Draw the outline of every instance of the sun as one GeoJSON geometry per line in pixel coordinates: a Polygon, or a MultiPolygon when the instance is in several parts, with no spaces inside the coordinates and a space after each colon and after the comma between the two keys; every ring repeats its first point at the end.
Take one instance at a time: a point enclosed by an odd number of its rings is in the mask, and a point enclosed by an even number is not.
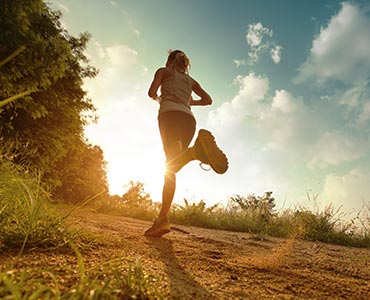
{"type": "Polygon", "coordinates": [[[144,188],[145,192],[149,193],[154,201],[159,201],[160,199],[163,183],[163,178],[165,170],[165,161],[162,153],[158,153],[158,155],[149,155],[143,151],[143,153],[131,153],[131,155],[122,155],[122,152],[118,151],[108,151],[106,153],[105,158],[107,162],[107,177],[109,188],[109,193],[113,195],[122,195],[125,191],[125,186],[130,180],[134,181],[138,181],[144,184],[144,188]],[[156,160],[152,158],[156,156],[156,160]]]}

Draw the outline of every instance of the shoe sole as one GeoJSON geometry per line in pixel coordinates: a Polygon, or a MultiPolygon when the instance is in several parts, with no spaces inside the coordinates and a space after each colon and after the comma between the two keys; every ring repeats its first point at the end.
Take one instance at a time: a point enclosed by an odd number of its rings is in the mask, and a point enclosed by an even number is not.
{"type": "Polygon", "coordinates": [[[167,228],[161,228],[157,229],[147,233],[146,231],[144,234],[145,236],[152,237],[160,237],[165,234],[169,233],[171,230],[167,228]]]}
{"type": "Polygon", "coordinates": [[[228,160],[226,156],[220,149],[216,144],[214,136],[209,131],[204,129],[200,129],[198,134],[199,140],[201,144],[205,154],[207,156],[210,165],[215,172],[219,174],[222,174],[226,172],[228,168],[228,160]]]}

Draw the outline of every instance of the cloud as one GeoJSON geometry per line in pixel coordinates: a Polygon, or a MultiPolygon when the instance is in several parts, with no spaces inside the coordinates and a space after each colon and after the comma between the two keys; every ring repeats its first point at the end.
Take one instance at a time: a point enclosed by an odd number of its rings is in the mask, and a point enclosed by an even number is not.
{"type": "Polygon", "coordinates": [[[297,84],[312,80],[319,84],[323,84],[329,80],[338,80],[349,85],[353,82],[363,81],[367,79],[370,73],[370,57],[369,53],[370,45],[370,18],[361,10],[359,6],[349,2],[343,2],[341,9],[338,14],[332,17],[326,27],[321,29],[319,34],[313,41],[309,56],[305,62],[298,68],[298,75],[292,80],[297,84]]]}
{"type": "Polygon", "coordinates": [[[275,64],[277,64],[281,61],[281,57],[282,47],[278,45],[275,46],[275,47],[270,50],[270,54],[272,59],[275,64]]]}
{"type": "Polygon", "coordinates": [[[118,6],[116,1],[112,0],[109,1],[109,2],[112,6],[117,7],[118,6]]]}
{"type": "Polygon", "coordinates": [[[243,59],[240,60],[236,59],[232,62],[236,65],[237,69],[238,68],[243,65],[246,65],[246,61],[243,59]]]}
{"type": "Polygon", "coordinates": [[[283,89],[277,90],[271,95],[269,90],[270,82],[266,76],[251,73],[245,76],[238,76],[234,82],[239,85],[239,89],[234,97],[209,113],[207,125],[216,136],[230,159],[230,174],[236,178],[240,178],[246,182],[246,189],[255,187],[256,191],[248,190],[256,193],[270,190],[274,191],[279,199],[284,199],[287,193],[304,193],[298,177],[293,171],[300,165],[304,170],[306,162],[310,160],[309,148],[316,140],[322,130],[322,123],[318,122],[312,123],[315,113],[306,107],[302,99],[283,89]]]}
{"type": "MultiPolygon", "coordinates": [[[[252,73],[245,76],[237,76],[234,82],[240,86],[234,97],[209,113],[207,125],[216,136],[223,148],[230,158],[230,177],[241,178],[246,182],[246,191],[249,186],[254,188],[256,193],[266,191],[271,189],[280,200],[290,195],[290,201],[303,198],[309,188],[322,189],[320,183],[325,180],[325,172],[332,172],[336,168],[351,164],[354,165],[370,151],[369,142],[360,134],[353,134],[351,127],[346,131],[339,129],[337,120],[333,120],[333,115],[341,105],[337,102],[327,101],[313,103],[309,106],[304,103],[304,99],[296,96],[287,90],[281,89],[269,91],[270,81],[266,76],[252,73]]],[[[363,124],[370,118],[370,104],[367,104],[360,119],[363,124]]],[[[326,196],[329,190],[326,186],[326,196]]]]}
{"type": "Polygon", "coordinates": [[[295,100],[293,96],[288,92],[284,90],[277,90],[272,102],[272,107],[284,113],[292,113],[297,107],[297,100],[295,100]]]}
{"type": "Polygon", "coordinates": [[[249,59],[249,63],[252,64],[256,63],[258,61],[261,54],[269,51],[271,58],[275,64],[279,63],[281,59],[281,55],[282,47],[278,45],[274,45],[277,43],[272,39],[273,34],[272,30],[265,27],[259,22],[257,23],[249,24],[248,29],[246,36],[246,39],[251,51],[248,53],[249,59]]]}
{"type": "Polygon", "coordinates": [[[262,42],[264,38],[264,37],[269,36],[267,37],[272,37],[273,33],[273,31],[265,27],[259,22],[260,23],[250,24],[249,27],[246,37],[247,41],[251,48],[256,48],[263,47],[266,45],[262,42]]]}
{"type": "Polygon", "coordinates": [[[310,119],[314,117],[312,112],[305,106],[302,99],[293,95],[287,91],[282,89],[275,91],[274,95],[269,96],[269,79],[265,76],[252,73],[245,76],[237,76],[234,82],[239,85],[239,90],[231,101],[226,102],[216,109],[211,111],[208,118],[208,124],[217,130],[223,132],[226,140],[241,140],[241,138],[247,136],[249,142],[262,148],[271,148],[283,150],[289,150],[292,146],[304,149],[307,143],[311,143],[320,130],[320,124],[311,124],[310,119]]]}
{"type": "Polygon", "coordinates": [[[208,121],[208,125],[223,133],[225,139],[231,142],[234,140],[244,142],[243,138],[247,138],[249,147],[254,148],[257,144],[260,149],[275,149],[275,151],[289,151],[293,147],[301,151],[300,156],[305,157],[301,152],[308,153],[306,149],[307,144],[312,144],[315,139],[322,130],[320,122],[312,124],[310,120],[314,118],[314,112],[308,109],[300,97],[296,97],[284,89],[276,90],[272,96],[269,95],[269,79],[265,76],[250,73],[244,77],[238,75],[234,82],[239,84],[239,90],[231,101],[226,102],[216,109],[209,113],[208,121]]]}
{"type": "Polygon", "coordinates": [[[356,161],[362,157],[367,153],[369,149],[369,145],[367,141],[360,140],[345,134],[339,131],[333,132],[326,132],[322,134],[316,145],[312,146],[313,158],[308,162],[308,167],[313,168],[317,167],[322,168],[326,168],[330,166],[335,166],[339,165],[343,163],[356,161]]]}
{"type": "Polygon", "coordinates": [[[98,67],[99,71],[98,78],[86,81],[86,87],[90,93],[94,95],[95,104],[98,106],[104,105],[109,101],[122,101],[123,98],[130,98],[131,95],[135,95],[137,91],[143,88],[143,84],[149,80],[146,77],[147,73],[147,69],[144,65],[140,63],[137,52],[126,45],[115,45],[107,47],[104,47],[96,41],[94,41],[89,49],[90,56],[94,58],[94,65],[98,67]]]}
{"type": "Polygon", "coordinates": [[[366,203],[370,204],[370,184],[369,186],[370,178],[370,173],[355,167],[345,175],[328,174],[325,179],[323,191],[321,198],[328,203],[332,203],[336,209],[342,206],[342,211],[346,212],[359,211],[363,206],[366,203]]]}
{"type": "Polygon", "coordinates": [[[361,109],[362,107],[361,111],[358,116],[355,124],[356,128],[365,130],[369,131],[370,130],[369,126],[370,120],[370,98],[369,100],[363,103],[361,109]]]}

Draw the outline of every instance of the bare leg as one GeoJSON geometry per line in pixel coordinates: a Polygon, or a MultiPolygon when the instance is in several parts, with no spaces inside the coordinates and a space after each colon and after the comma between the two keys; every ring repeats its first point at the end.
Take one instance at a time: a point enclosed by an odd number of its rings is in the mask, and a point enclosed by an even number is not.
{"type": "Polygon", "coordinates": [[[162,194],[162,204],[161,209],[159,214],[159,218],[166,218],[168,214],[174,197],[176,186],[176,174],[167,172],[166,173],[164,177],[164,184],[162,194]]]}
{"type": "Polygon", "coordinates": [[[179,172],[186,164],[195,159],[191,148],[186,148],[186,149],[181,151],[170,160],[167,164],[171,166],[171,170],[175,173],[179,172]]]}
{"type": "Polygon", "coordinates": [[[159,214],[159,218],[166,218],[170,209],[174,197],[176,186],[176,172],[184,165],[179,163],[179,158],[181,157],[182,149],[182,145],[180,140],[172,144],[167,154],[168,158],[164,180],[164,184],[162,194],[162,205],[161,210],[159,214]]]}

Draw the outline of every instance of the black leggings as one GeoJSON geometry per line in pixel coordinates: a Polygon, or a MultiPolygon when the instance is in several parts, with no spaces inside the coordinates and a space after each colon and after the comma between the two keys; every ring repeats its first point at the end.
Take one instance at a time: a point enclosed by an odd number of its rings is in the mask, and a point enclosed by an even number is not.
{"type": "Polygon", "coordinates": [[[163,146],[167,160],[169,155],[170,147],[176,142],[181,141],[183,150],[188,147],[195,134],[196,122],[193,116],[184,112],[178,111],[168,111],[158,115],[158,123],[163,146]]]}

